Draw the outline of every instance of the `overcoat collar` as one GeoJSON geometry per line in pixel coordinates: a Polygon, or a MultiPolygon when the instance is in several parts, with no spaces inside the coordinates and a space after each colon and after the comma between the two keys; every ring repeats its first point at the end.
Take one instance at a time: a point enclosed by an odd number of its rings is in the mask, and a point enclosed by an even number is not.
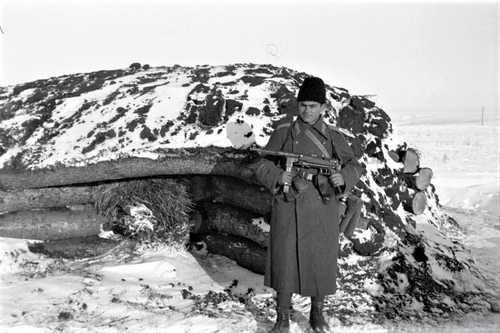
{"type": "Polygon", "coordinates": [[[320,116],[318,120],[311,126],[307,126],[307,124],[303,123],[301,119],[299,117],[295,118],[294,117],[293,123],[292,136],[294,139],[304,130],[302,129],[306,127],[308,128],[312,128],[326,139],[328,139],[329,138],[328,133],[328,127],[323,120],[323,116],[320,116]]]}

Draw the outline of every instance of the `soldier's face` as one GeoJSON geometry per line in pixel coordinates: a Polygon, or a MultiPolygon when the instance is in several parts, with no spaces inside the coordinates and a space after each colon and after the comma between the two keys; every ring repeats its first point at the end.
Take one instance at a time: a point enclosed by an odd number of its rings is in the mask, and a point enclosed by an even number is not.
{"type": "Polygon", "coordinates": [[[325,107],[325,104],[317,103],[319,102],[309,101],[302,101],[298,103],[298,112],[301,119],[306,123],[310,124],[314,124],[319,118],[323,112],[325,107]]]}

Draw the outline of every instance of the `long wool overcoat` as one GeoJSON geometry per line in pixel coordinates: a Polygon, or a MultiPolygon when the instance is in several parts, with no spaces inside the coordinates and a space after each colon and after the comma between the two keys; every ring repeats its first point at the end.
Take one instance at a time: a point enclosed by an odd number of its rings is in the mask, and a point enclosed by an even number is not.
{"type": "MultiPolygon", "coordinates": [[[[278,184],[283,169],[267,159],[262,159],[254,165],[257,179],[273,193],[270,236],[264,280],[264,285],[274,288],[277,292],[292,292],[307,296],[315,296],[331,294],[336,292],[337,261],[339,246],[339,202],[335,197],[325,203],[312,182],[307,182],[307,189],[297,198],[287,202],[278,184]]],[[[362,169],[342,133],[325,123],[321,118],[313,125],[308,125],[296,117],[288,116],[277,123],[265,149],[303,154],[339,158],[342,164],[341,173],[345,181],[345,192],[350,191],[360,178],[362,169]]]]}

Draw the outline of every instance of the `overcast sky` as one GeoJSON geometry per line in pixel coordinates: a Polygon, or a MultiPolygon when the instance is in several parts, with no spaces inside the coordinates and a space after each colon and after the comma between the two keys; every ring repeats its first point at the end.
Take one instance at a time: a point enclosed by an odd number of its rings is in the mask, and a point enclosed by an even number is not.
{"type": "Polygon", "coordinates": [[[490,114],[498,110],[499,86],[499,7],[497,2],[445,2],[417,3],[371,2],[282,1],[276,0],[244,2],[236,4],[232,1],[97,1],[2,1],[0,24],[4,33],[0,35],[0,86],[65,74],[126,67],[136,61],[153,65],[167,65],[226,64],[238,62],[267,63],[288,67],[323,77],[327,83],[346,88],[353,94],[377,94],[376,102],[391,114],[420,112],[442,114],[478,114],[483,105],[490,114]]]}

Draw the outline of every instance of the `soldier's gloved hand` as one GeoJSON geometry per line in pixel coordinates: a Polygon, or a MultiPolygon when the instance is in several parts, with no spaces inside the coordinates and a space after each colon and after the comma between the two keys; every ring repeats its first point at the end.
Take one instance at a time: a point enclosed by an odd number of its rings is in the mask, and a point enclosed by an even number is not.
{"type": "Polygon", "coordinates": [[[345,182],[343,177],[341,173],[335,173],[329,176],[330,183],[331,182],[334,186],[340,186],[345,185],[345,182]]]}
{"type": "Polygon", "coordinates": [[[293,177],[293,173],[292,172],[284,171],[281,175],[279,180],[278,181],[279,184],[282,185],[286,184],[290,185],[292,181],[293,177]]]}

